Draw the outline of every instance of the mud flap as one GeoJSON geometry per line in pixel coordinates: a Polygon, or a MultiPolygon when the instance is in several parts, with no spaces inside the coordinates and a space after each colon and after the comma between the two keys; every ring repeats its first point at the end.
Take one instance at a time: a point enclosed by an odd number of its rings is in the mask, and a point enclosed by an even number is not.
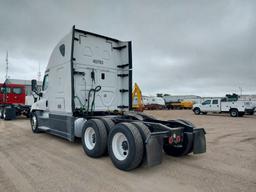
{"type": "Polygon", "coordinates": [[[16,119],[16,109],[11,107],[6,107],[5,110],[6,120],[11,120],[16,119]]]}
{"type": "Polygon", "coordinates": [[[184,132],[184,138],[186,136],[187,139],[186,140],[185,148],[182,155],[186,155],[192,152],[193,140],[193,134],[189,132],[184,132]]]}
{"type": "Polygon", "coordinates": [[[162,157],[163,141],[163,137],[159,135],[150,135],[145,145],[146,153],[146,165],[150,167],[161,163],[162,161],[162,157]]]}
{"type": "Polygon", "coordinates": [[[205,153],[206,151],[206,143],[205,134],[206,134],[204,129],[202,128],[198,128],[200,129],[194,129],[193,134],[194,139],[193,140],[193,152],[194,154],[205,153]]]}

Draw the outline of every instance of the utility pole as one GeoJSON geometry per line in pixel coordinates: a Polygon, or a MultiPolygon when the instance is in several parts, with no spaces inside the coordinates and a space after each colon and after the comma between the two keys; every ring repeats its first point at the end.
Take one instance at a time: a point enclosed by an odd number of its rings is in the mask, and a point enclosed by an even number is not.
{"type": "Polygon", "coordinates": [[[40,65],[40,61],[38,64],[38,70],[39,68],[38,73],[38,81],[41,81],[41,74],[40,65]]]}
{"type": "Polygon", "coordinates": [[[240,92],[240,96],[242,96],[242,87],[239,87],[240,92]]]}
{"type": "Polygon", "coordinates": [[[7,100],[7,90],[6,86],[8,78],[8,70],[9,66],[8,65],[8,52],[7,50],[6,57],[6,72],[4,86],[4,94],[3,98],[4,106],[7,100]]]}
{"type": "Polygon", "coordinates": [[[6,69],[5,82],[8,78],[8,71],[9,67],[8,64],[9,66],[8,61],[8,52],[7,50],[6,59],[6,69]]]}

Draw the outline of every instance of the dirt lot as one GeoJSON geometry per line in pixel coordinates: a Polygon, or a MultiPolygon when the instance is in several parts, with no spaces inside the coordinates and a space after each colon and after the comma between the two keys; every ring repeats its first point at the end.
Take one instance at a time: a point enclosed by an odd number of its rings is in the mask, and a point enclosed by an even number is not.
{"type": "Polygon", "coordinates": [[[46,134],[32,134],[28,120],[22,119],[6,122],[0,119],[0,191],[22,191],[26,192],[39,191],[80,191],[130,191],[196,191],[239,191],[256,192],[256,116],[248,116],[241,118],[233,118],[222,115],[195,116],[191,111],[152,111],[146,112],[164,119],[170,119],[183,118],[191,121],[199,127],[204,127],[207,132],[207,153],[200,155],[191,155],[180,158],[171,157],[164,155],[164,159],[162,164],[151,168],[142,167],[130,172],[124,172],[115,168],[108,157],[97,159],[90,158],[85,155],[79,143],[71,143],[65,140],[46,134]]]}

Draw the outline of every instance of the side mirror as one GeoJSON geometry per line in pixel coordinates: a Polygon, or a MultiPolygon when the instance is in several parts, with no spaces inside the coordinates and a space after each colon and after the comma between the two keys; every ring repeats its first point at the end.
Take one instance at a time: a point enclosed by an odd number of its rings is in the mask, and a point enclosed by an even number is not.
{"type": "Polygon", "coordinates": [[[31,88],[33,92],[37,92],[37,80],[33,79],[32,81],[31,79],[31,88]]]}

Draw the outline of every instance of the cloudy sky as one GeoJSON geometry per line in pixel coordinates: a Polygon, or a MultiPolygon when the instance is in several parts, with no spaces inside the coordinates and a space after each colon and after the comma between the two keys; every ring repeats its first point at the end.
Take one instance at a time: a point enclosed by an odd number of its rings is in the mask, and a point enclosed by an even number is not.
{"type": "Polygon", "coordinates": [[[133,40],[133,47],[134,81],[138,82],[144,94],[154,95],[155,93],[184,94],[193,94],[205,96],[222,96],[227,93],[238,92],[240,86],[245,94],[256,94],[256,1],[252,0],[163,0],[131,1],[110,0],[106,1],[90,0],[0,0],[0,81],[4,81],[6,51],[9,51],[9,77],[14,78],[30,79],[37,78],[38,68],[40,63],[42,73],[46,67],[51,51],[61,38],[71,30],[72,24],[81,29],[124,40],[133,40]]]}

